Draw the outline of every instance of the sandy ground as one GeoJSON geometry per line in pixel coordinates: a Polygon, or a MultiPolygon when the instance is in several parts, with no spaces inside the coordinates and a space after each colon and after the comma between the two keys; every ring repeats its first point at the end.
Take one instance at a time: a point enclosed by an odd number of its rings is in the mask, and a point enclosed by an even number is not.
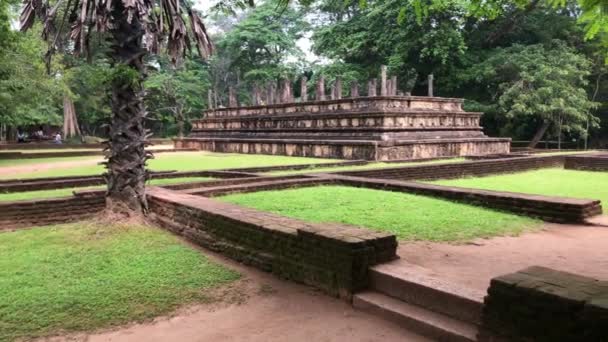
{"type": "Polygon", "coordinates": [[[479,239],[467,244],[457,245],[424,242],[408,243],[401,242],[398,250],[401,260],[396,261],[406,267],[415,267],[417,271],[484,291],[486,290],[492,277],[510,273],[534,265],[539,265],[601,279],[608,280],[608,254],[606,250],[608,243],[608,227],[545,224],[543,231],[524,234],[518,237],[500,237],[489,239],[479,239]]]}
{"type": "Polygon", "coordinates": [[[238,270],[245,278],[218,295],[224,300],[220,303],[200,305],[181,310],[171,317],[163,317],[148,323],[133,325],[107,331],[50,338],[40,341],[85,341],[89,342],[110,341],[142,341],[151,342],[180,341],[222,342],[227,341],[268,342],[308,342],[405,341],[430,341],[424,338],[409,332],[395,324],[353,309],[348,303],[328,296],[310,287],[280,280],[273,276],[249,267],[245,267],[219,256],[205,251],[206,255],[212,255],[213,259],[238,270]]]}
{"type": "Polygon", "coordinates": [[[0,167],[0,177],[7,178],[19,178],[19,174],[25,173],[40,172],[55,169],[65,169],[73,167],[85,166],[90,165],[94,165],[98,163],[103,159],[101,156],[97,157],[94,156],[89,159],[73,161],[55,162],[48,163],[50,162],[29,164],[25,164],[16,166],[10,166],[0,167]]]}

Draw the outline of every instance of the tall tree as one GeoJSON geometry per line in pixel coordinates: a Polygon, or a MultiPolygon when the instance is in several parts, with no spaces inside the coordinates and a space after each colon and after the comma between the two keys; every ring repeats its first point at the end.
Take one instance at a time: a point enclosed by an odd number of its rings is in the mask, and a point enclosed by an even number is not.
{"type": "Polygon", "coordinates": [[[113,71],[111,78],[111,101],[112,115],[109,138],[107,145],[107,171],[105,175],[108,187],[107,206],[109,210],[119,213],[145,212],[147,206],[144,183],[147,178],[146,161],[151,155],[145,150],[147,133],[144,127],[145,109],[143,97],[143,84],[146,74],[144,59],[148,52],[157,53],[165,48],[173,63],[180,63],[193,39],[200,57],[206,58],[213,49],[201,18],[188,4],[177,0],[69,0],[65,4],[63,0],[25,0],[20,20],[22,30],[30,29],[37,17],[44,23],[42,35],[49,43],[49,56],[57,47],[57,38],[65,28],[69,28],[75,52],[86,55],[95,33],[105,35],[111,43],[109,57],[113,71]],[[185,18],[189,18],[189,32],[185,18]]]}
{"type": "Polygon", "coordinates": [[[558,141],[563,130],[574,132],[584,137],[587,122],[597,126],[598,119],[591,115],[591,110],[598,105],[589,98],[585,88],[592,64],[587,59],[558,41],[549,46],[538,44],[524,46],[516,44],[508,48],[500,49],[482,63],[473,67],[476,71],[468,73],[476,78],[476,82],[493,87],[491,91],[495,93],[499,109],[511,118],[532,117],[539,125],[530,147],[534,147],[552,124],[557,130],[558,141]]]}

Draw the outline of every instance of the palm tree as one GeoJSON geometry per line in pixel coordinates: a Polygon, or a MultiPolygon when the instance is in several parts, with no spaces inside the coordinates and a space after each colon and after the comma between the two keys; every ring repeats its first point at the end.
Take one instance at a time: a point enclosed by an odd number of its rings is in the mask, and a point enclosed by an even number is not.
{"type": "MultiPolygon", "coordinates": [[[[179,63],[193,42],[202,58],[208,57],[213,48],[201,18],[189,5],[178,0],[55,0],[25,0],[20,20],[22,30],[28,30],[38,18],[43,24],[43,38],[49,42],[48,60],[57,47],[58,37],[63,33],[68,33],[75,53],[86,55],[95,34],[106,37],[112,45],[108,56],[112,62],[113,72],[111,83],[111,101],[112,115],[109,137],[105,147],[106,155],[107,207],[109,211],[128,214],[135,213],[145,213],[147,206],[145,190],[145,182],[148,177],[146,162],[151,156],[145,149],[148,134],[144,126],[146,111],[143,100],[143,82],[146,76],[145,56],[149,53],[158,53],[162,50],[166,51],[174,63],[179,63]],[[185,24],[188,17],[189,25],[185,24]]],[[[229,0],[229,3],[240,2],[240,0],[229,0]]]]}

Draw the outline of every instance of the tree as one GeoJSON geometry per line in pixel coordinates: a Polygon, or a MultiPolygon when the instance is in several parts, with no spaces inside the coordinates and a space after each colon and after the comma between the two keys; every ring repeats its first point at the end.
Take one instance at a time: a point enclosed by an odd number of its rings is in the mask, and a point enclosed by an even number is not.
{"type": "MultiPolygon", "coordinates": [[[[292,77],[300,74],[303,68],[303,53],[298,47],[296,43],[303,35],[304,31],[308,29],[309,25],[303,18],[304,14],[293,6],[282,7],[277,0],[269,0],[239,16],[236,23],[230,23],[230,28],[224,33],[215,37],[216,45],[216,53],[210,60],[210,71],[213,81],[214,94],[227,94],[228,86],[237,86],[241,89],[250,89],[255,85],[261,86],[267,82],[276,80],[283,77],[292,77]]],[[[217,102],[222,103],[227,99],[219,97],[217,102]]],[[[242,93],[240,97],[249,97],[249,93],[242,93]]]]}
{"type": "Polygon", "coordinates": [[[15,127],[45,124],[59,124],[61,120],[61,106],[63,91],[66,86],[62,79],[47,74],[45,66],[41,58],[44,52],[45,47],[38,37],[41,28],[37,27],[29,34],[14,34],[5,47],[0,47],[0,123],[10,127],[15,127]]]}
{"type": "Polygon", "coordinates": [[[556,40],[549,46],[539,44],[524,46],[517,44],[507,48],[497,49],[493,55],[475,67],[476,71],[469,73],[476,76],[478,83],[495,86],[494,90],[500,110],[509,118],[532,117],[540,121],[540,125],[529,147],[535,146],[551,125],[558,127],[558,141],[563,130],[574,132],[583,137],[586,133],[585,125],[589,122],[593,125],[597,125],[598,121],[590,112],[597,104],[590,100],[585,89],[591,65],[587,59],[556,40]]]}
{"type": "Polygon", "coordinates": [[[423,20],[418,20],[412,7],[407,7],[409,11],[403,11],[403,0],[387,0],[385,1],[371,2],[364,8],[359,8],[357,4],[342,8],[331,8],[329,23],[318,28],[313,35],[314,51],[335,61],[359,66],[367,70],[365,77],[375,77],[381,65],[387,64],[391,73],[397,76],[400,88],[405,91],[426,92],[418,79],[425,79],[428,74],[433,73],[440,82],[450,76],[455,67],[461,62],[467,48],[463,34],[463,13],[457,5],[447,5],[440,10],[432,10],[423,20]]]}
{"type": "Polygon", "coordinates": [[[173,63],[181,63],[192,38],[201,57],[205,58],[212,52],[212,46],[201,18],[189,5],[178,0],[70,0],[66,3],[60,0],[53,3],[49,0],[25,0],[20,20],[22,30],[29,30],[37,17],[44,23],[42,35],[49,43],[49,56],[57,47],[57,38],[68,26],[75,52],[86,55],[95,35],[104,35],[112,44],[108,55],[113,71],[110,79],[112,116],[107,146],[106,179],[108,187],[107,196],[107,207],[110,211],[120,213],[145,212],[147,205],[145,193],[145,181],[148,176],[145,164],[150,155],[145,149],[147,133],[144,127],[145,110],[143,84],[146,73],[145,58],[148,52],[157,53],[165,48],[173,63]],[[189,33],[185,18],[189,18],[189,33]]]}
{"type": "Polygon", "coordinates": [[[151,74],[145,83],[147,107],[153,118],[153,130],[165,134],[176,132],[170,127],[174,127],[173,122],[177,127],[177,136],[181,138],[185,134],[187,119],[195,116],[208,107],[206,94],[210,86],[208,70],[208,66],[194,59],[188,58],[182,66],[174,67],[167,61],[161,61],[159,69],[151,74]]]}

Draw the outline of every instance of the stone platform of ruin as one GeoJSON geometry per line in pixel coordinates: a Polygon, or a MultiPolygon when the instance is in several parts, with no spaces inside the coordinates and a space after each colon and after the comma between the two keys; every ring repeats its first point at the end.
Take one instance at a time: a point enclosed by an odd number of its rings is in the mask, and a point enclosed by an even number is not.
{"type": "Polygon", "coordinates": [[[395,79],[387,80],[383,69],[379,96],[376,96],[375,79],[368,83],[368,96],[358,96],[356,85],[351,85],[350,97],[342,98],[340,80],[333,83],[330,99],[326,99],[322,77],[317,84],[316,101],[309,101],[306,92],[306,79],[302,80],[300,102],[294,102],[290,83],[285,82],[276,96],[271,88],[266,93],[266,101],[260,101],[260,89],[255,89],[252,95],[254,106],[237,106],[234,97],[234,90],[230,91],[230,107],[211,109],[205,112],[203,118],[193,121],[191,134],[187,138],[176,140],[176,147],[225,152],[331,158],[376,160],[383,161],[510,153],[510,139],[489,137],[484,134],[480,125],[481,113],[467,112],[462,109],[463,99],[397,95],[395,79]]]}

